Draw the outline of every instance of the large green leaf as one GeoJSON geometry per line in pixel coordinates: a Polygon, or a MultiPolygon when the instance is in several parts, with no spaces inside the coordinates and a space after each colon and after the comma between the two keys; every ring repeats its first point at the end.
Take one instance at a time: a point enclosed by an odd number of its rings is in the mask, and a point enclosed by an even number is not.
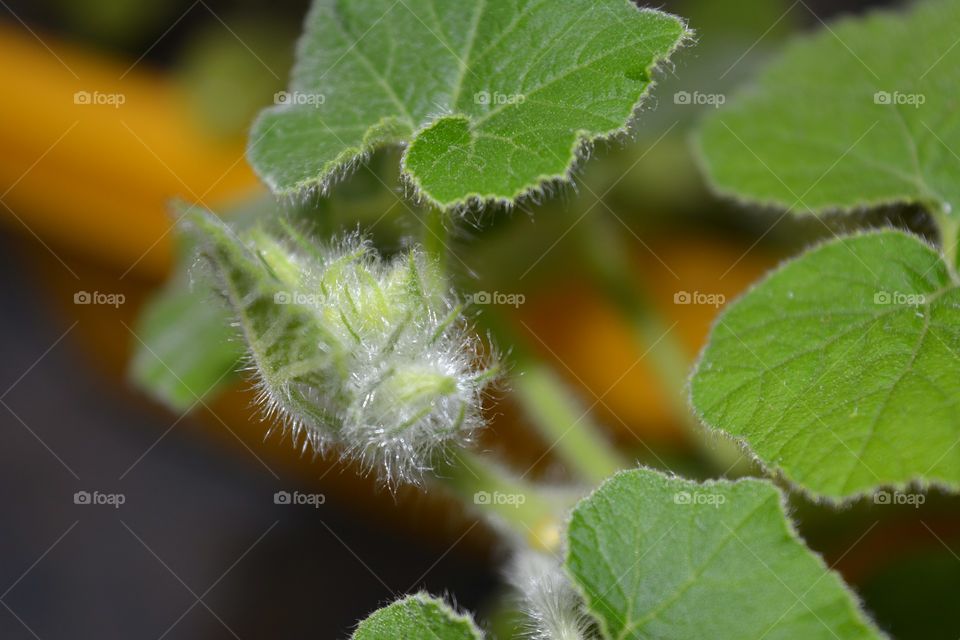
{"type": "Polygon", "coordinates": [[[265,111],[254,125],[249,152],[252,164],[276,193],[288,193],[326,186],[339,171],[380,145],[397,143],[408,145],[403,159],[404,173],[421,197],[437,206],[453,207],[473,201],[512,201],[549,181],[567,178],[580,148],[589,141],[623,132],[639,102],[650,88],[652,72],[689,34],[681,19],[651,10],[639,10],[629,0],[572,0],[562,3],[539,0],[480,0],[469,4],[450,0],[314,0],[298,50],[298,58],[285,102],[265,111]]]}
{"type": "Polygon", "coordinates": [[[956,489],[960,484],[960,293],[939,253],[916,237],[894,230],[844,238],[820,246],[778,270],[720,315],[692,381],[692,401],[705,423],[744,441],[765,465],[813,493],[833,498],[851,496],[883,484],[942,483],[956,489]]]}
{"type": "Polygon", "coordinates": [[[567,566],[607,639],[712,639],[852,640],[880,637],[840,578],[803,544],[788,521],[779,491],[766,481],[751,480],[698,483],[672,478],[651,470],[633,470],[616,475],[576,507],[570,524],[567,566]]]}
{"type": "Polygon", "coordinates": [[[468,616],[457,614],[441,600],[422,594],[416,594],[405,598],[380,609],[361,622],[352,636],[352,640],[394,640],[398,639],[437,640],[482,640],[483,636],[468,616]]]}
{"type": "Polygon", "coordinates": [[[705,122],[700,140],[711,180],[719,190],[736,197],[802,212],[857,208],[892,202],[919,202],[939,213],[960,208],[960,122],[957,118],[957,87],[960,83],[960,47],[955,46],[960,25],[960,3],[956,0],[925,0],[908,14],[879,12],[862,19],[845,20],[796,42],[765,72],[754,87],[734,99],[705,122]]]}

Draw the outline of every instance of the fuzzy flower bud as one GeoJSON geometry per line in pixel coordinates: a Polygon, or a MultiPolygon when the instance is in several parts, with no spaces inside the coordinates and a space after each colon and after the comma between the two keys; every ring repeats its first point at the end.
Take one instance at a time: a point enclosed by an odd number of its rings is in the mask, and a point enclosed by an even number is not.
{"type": "Polygon", "coordinates": [[[480,342],[464,325],[461,307],[450,293],[438,268],[418,250],[384,262],[365,241],[353,236],[332,247],[320,247],[288,224],[279,236],[255,228],[240,237],[211,214],[193,216],[190,224],[200,237],[200,255],[211,264],[249,349],[251,366],[258,380],[259,396],[267,416],[278,416],[298,446],[322,452],[333,445],[368,470],[378,470],[388,485],[418,480],[448,446],[464,444],[482,423],[481,408],[484,387],[494,375],[479,365],[480,342]]]}

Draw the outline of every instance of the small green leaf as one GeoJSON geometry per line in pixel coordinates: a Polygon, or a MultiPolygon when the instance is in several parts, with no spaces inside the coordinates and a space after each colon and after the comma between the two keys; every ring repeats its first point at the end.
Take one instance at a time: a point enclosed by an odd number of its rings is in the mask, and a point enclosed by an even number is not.
{"type": "Polygon", "coordinates": [[[442,601],[424,594],[416,594],[404,598],[378,610],[361,622],[352,636],[352,640],[395,640],[399,639],[434,640],[482,640],[483,636],[469,616],[458,614],[442,601]]]}
{"type": "Polygon", "coordinates": [[[472,201],[512,201],[548,182],[567,178],[580,148],[589,141],[622,133],[652,83],[652,72],[690,33],[679,18],[651,10],[638,10],[629,0],[569,0],[561,5],[540,0],[481,0],[466,4],[445,0],[315,0],[307,21],[289,91],[281,96],[282,103],[265,111],[254,125],[249,152],[251,163],[275,192],[284,194],[327,185],[340,170],[376,148],[388,144],[407,144],[403,171],[420,196],[438,207],[456,207],[472,201]]]}
{"type": "MultiPolygon", "coordinates": [[[[196,238],[176,226],[176,260],[173,273],[166,284],[146,303],[133,328],[132,357],[128,371],[132,383],[152,397],[177,412],[185,411],[202,401],[207,401],[239,380],[243,357],[247,351],[234,326],[232,312],[218,301],[219,293],[211,280],[193,269],[197,251],[196,238]]],[[[271,197],[257,196],[232,207],[228,213],[233,228],[246,229],[276,209],[276,201],[271,197]]],[[[176,220],[183,220],[198,209],[185,202],[175,201],[171,209],[176,220]]]]}
{"type": "Polygon", "coordinates": [[[290,287],[275,277],[276,269],[270,270],[264,254],[254,254],[233,230],[210,213],[198,211],[188,214],[185,218],[196,237],[200,253],[211,265],[221,284],[221,292],[235,316],[251,358],[261,378],[264,392],[282,396],[282,401],[306,411],[323,425],[329,421],[321,410],[313,411],[312,407],[292,385],[310,380],[309,371],[305,372],[305,361],[316,351],[324,336],[311,311],[301,304],[285,304],[290,287]]]}
{"type": "MultiPolygon", "coordinates": [[[[187,410],[237,381],[237,368],[245,351],[243,345],[235,339],[236,331],[231,325],[231,313],[220,304],[211,303],[216,294],[209,282],[202,279],[192,282],[190,267],[195,257],[195,247],[190,235],[177,231],[177,260],[174,273],[164,287],[146,304],[133,328],[134,337],[132,341],[133,356],[129,365],[129,375],[134,385],[153,398],[179,413],[187,410]]],[[[183,216],[190,207],[179,203],[173,210],[183,216]]]]}
{"type": "Polygon", "coordinates": [[[215,292],[199,283],[192,289],[184,271],[169,283],[145,308],[133,330],[137,337],[133,343],[134,353],[129,373],[134,384],[152,397],[178,412],[183,412],[237,380],[235,372],[244,352],[243,345],[234,339],[235,331],[230,325],[230,314],[223,306],[210,303],[215,292]]]}
{"type": "Polygon", "coordinates": [[[823,245],[786,264],[725,311],[718,320],[691,382],[693,406],[707,424],[745,442],[763,464],[810,492],[835,499],[856,495],[882,485],[943,483],[956,490],[960,485],[960,315],[960,293],[939,253],[916,237],[894,230],[843,238],[823,245]]]}
{"type": "Polygon", "coordinates": [[[936,213],[960,208],[960,167],[955,150],[960,149],[960,127],[955,126],[960,68],[960,49],[955,43],[960,26],[960,3],[955,0],[927,0],[908,13],[877,12],[861,19],[845,20],[794,43],[762,76],[756,86],[733,100],[705,122],[700,140],[709,176],[718,189],[732,196],[801,212],[859,208],[897,202],[917,202],[929,207],[936,213]]]}
{"type": "Polygon", "coordinates": [[[881,637],[839,577],[800,541],[787,518],[779,491],[766,481],[750,480],[699,483],[668,477],[651,469],[620,472],[575,508],[570,525],[567,566],[607,639],[618,640],[647,638],[733,640],[760,638],[767,640],[836,640],[873,639],[881,637]]]}

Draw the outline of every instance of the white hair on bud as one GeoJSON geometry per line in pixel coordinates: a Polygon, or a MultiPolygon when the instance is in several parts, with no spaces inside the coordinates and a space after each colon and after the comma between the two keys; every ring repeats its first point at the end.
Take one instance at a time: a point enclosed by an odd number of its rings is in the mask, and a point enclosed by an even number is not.
{"type": "Polygon", "coordinates": [[[508,578],[522,598],[522,608],[527,617],[526,635],[533,640],[593,640],[598,637],[593,621],[585,611],[583,602],[560,563],[558,557],[531,550],[524,550],[515,555],[508,570],[508,578]]]}
{"type": "Polygon", "coordinates": [[[462,307],[436,264],[421,251],[414,249],[391,260],[384,260],[356,233],[327,246],[320,246],[288,224],[282,234],[269,234],[260,228],[238,237],[223,224],[207,218],[199,221],[207,245],[203,252],[220,277],[250,351],[246,367],[255,374],[257,394],[265,419],[279,422],[296,447],[321,453],[335,447],[345,457],[358,461],[366,472],[376,472],[391,489],[404,482],[417,482],[453,446],[465,446],[483,422],[482,409],[485,388],[494,376],[484,361],[481,340],[465,323],[462,307]]]}

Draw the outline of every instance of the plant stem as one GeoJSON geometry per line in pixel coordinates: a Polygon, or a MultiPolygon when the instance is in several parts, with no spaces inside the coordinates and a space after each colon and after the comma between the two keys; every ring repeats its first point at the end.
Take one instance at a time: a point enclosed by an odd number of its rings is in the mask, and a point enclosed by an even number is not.
{"type": "Polygon", "coordinates": [[[483,314],[486,324],[493,332],[498,343],[511,346],[511,359],[518,373],[511,380],[515,396],[550,448],[574,474],[592,485],[597,485],[614,473],[629,466],[604,436],[602,428],[590,417],[590,411],[577,402],[571,392],[550,368],[525,350],[523,341],[491,310],[483,314]]]}
{"type": "Polygon", "coordinates": [[[637,343],[646,350],[646,355],[656,372],[664,392],[668,397],[676,415],[681,416],[689,415],[685,392],[689,361],[675,335],[648,301],[644,291],[628,276],[633,270],[620,235],[600,216],[590,216],[585,227],[587,232],[582,234],[587,265],[597,281],[600,289],[627,320],[635,333],[637,343]]]}
{"type": "Polygon", "coordinates": [[[931,207],[932,217],[938,228],[941,240],[942,251],[949,268],[951,276],[955,281],[959,280],[958,275],[958,260],[958,255],[958,243],[960,243],[960,220],[951,215],[944,205],[934,203],[931,207]]]}
{"type": "Polygon", "coordinates": [[[424,249],[439,265],[442,273],[447,273],[449,257],[448,241],[449,237],[447,225],[447,214],[444,210],[437,208],[431,208],[425,215],[423,220],[424,230],[422,241],[424,249]]]}
{"type": "Polygon", "coordinates": [[[691,364],[676,336],[647,298],[645,291],[629,277],[632,267],[620,234],[602,216],[589,216],[586,221],[586,232],[582,234],[586,262],[599,284],[600,288],[633,328],[636,342],[655,372],[675,415],[680,419],[700,452],[725,474],[750,475],[754,467],[733,442],[712,437],[699,427],[690,411],[686,394],[688,372],[691,364]]]}
{"type": "Polygon", "coordinates": [[[517,396],[534,422],[548,441],[552,450],[579,476],[593,485],[597,485],[617,471],[628,466],[602,434],[601,429],[589,415],[589,411],[574,399],[570,391],[549,367],[537,361],[530,359],[517,362],[522,374],[514,379],[514,388],[517,396]]]}
{"type": "Polygon", "coordinates": [[[564,516],[568,506],[561,500],[547,498],[539,488],[516,477],[502,467],[471,451],[459,451],[454,454],[454,460],[446,464],[438,474],[439,479],[464,502],[484,512],[496,522],[505,525],[531,546],[547,551],[555,551],[560,543],[564,516]]]}

